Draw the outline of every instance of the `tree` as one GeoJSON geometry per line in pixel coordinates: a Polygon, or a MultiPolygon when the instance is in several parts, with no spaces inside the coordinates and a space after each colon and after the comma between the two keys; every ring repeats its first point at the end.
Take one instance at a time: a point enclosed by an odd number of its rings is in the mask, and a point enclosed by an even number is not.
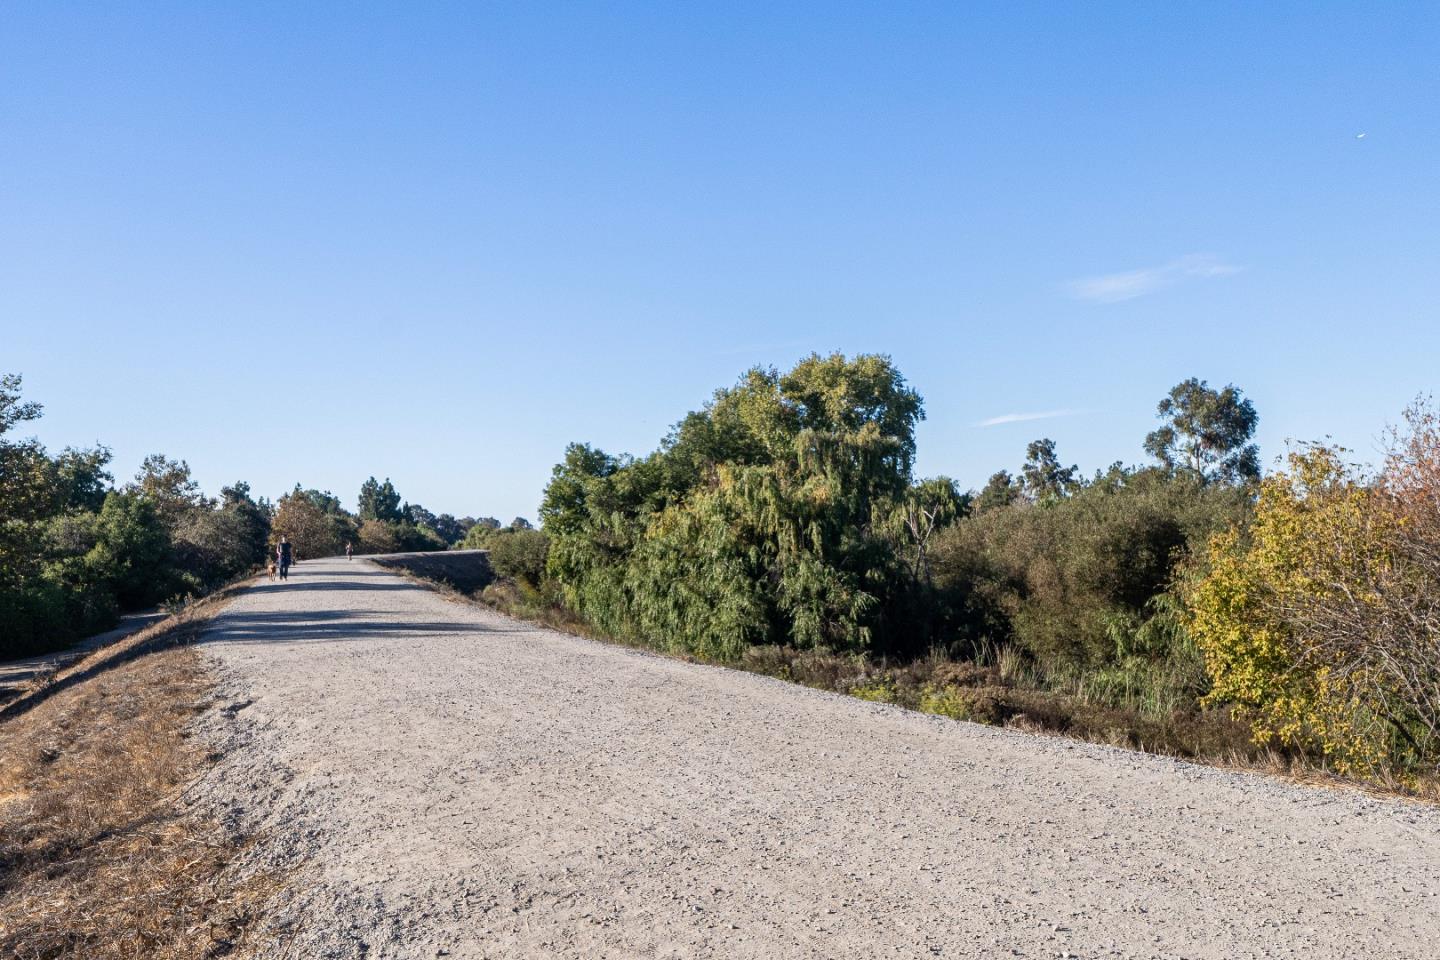
{"type": "Polygon", "coordinates": [[[1235,530],[1213,540],[1205,563],[1187,583],[1190,630],[1204,653],[1213,684],[1210,701],[1238,705],[1259,740],[1312,749],[1326,756],[1342,772],[1370,776],[1432,767],[1440,757],[1440,419],[1422,405],[1407,412],[1407,430],[1392,435],[1390,453],[1378,478],[1345,464],[1341,448],[1310,443],[1289,454],[1286,468],[1261,482],[1254,522],[1247,531],[1235,530]]]}
{"type": "Polygon", "coordinates": [[[157,453],[146,457],[131,486],[132,491],[150,500],[158,515],[169,529],[175,530],[190,511],[210,506],[192,477],[190,468],[184,460],[173,460],[157,453]]]}
{"type": "Polygon", "coordinates": [[[7,433],[18,423],[39,419],[42,413],[41,405],[34,402],[21,402],[22,377],[17,374],[0,374],[0,437],[7,433]]]}
{"type": "Polygon", "coordinates": [[[928,585],[932,579],[928,553],[931,540],[936,531],[965,515],[969,508],[971,497],[967,494],[960,494],[954,482],[949,477],[939,477],[914,484],[898,506],[894,518],[913,557],[911,564],[911,577],[928,585]]]}
{"type": "Polygon", "coordinates": [[[1258,423],[1258,416],[1252,403],[1232,384],[1219,391],[1209,388],[1205,382],[1192,377],[1174,387],[1157,406],[1157,414],[1166,424],[1146,436],[1144,449],[1169,470],[1189,470],[1206,482],[1240,483],[1257,481],[1260,475],[1258,448],[1250,442],[1258,423]]]}
{"type": "Polygon", "coordinates": [[[34,439],[19,441],[8,440],[5,436],[18,424],[38,419],[43,409],[39,403],[21,401],[22,377],[14,374],[0,375],[0,522],[33,520],[47,512],[52,498],[47,479],[50,464],[42,446],[34,439]]]}
{"type": "Polygon", "coordinates": [[[1078,466],[1062,467],[1056,454],[1055,441],[1046,438],[1031,442],[1027,447],[1025,464],[1022,468],[1022,484],[1027,495],[1034,501],[1067,496],[1080,485],[1078,466]]]}
{"type": "Polygon", "coordinates": [[[572,444],[554,471],[541,507],[541,520],[550,541],[546,572],[558,583],[567,604],[604,630],[648,638],[674,648],[722,658],[737,656],[747,643],[792,643],[798,646],[858,649],[869,645],[904,577],[893,517],[910,487],[915,425],[923,416],[922,401],[885,356],[810,356],[785,374],[755,367],[679,423],[655,452],[643,458],[615,457],[583,444],[572,444]]]}
{"type": "Polygon", "coordinates": [[[1166,597],[1178,560],[1245,517],[1249,499],[1244,488],[1203,484],[1193,476],[1150,469],[1104,475],[1039,508],[1024,501],[977,511],[936,533],[930,549],[935,581],[958,632],[977,646],[987,643],[1016,647],[1043,669],[1061,673],[1128,661],[1142,668],[1160,661],[1176,667],[1163,673],[1203,682],[1203,669],[1180,648],[1166,597]]]}
{"type": "Polygon", "coordinates": [[[543,532],[527,528],[514,528],[507,534],[496,538],[490,552],[490,562],[496,573],[513,579],[533,589],[538,589],[544,577],[549,539],[543,532]]]}
{"type": "Polygon", "coordinates": [[[433,529],[447,544],[455,544],[461,541],[470,527],[475,523],[472,519],[467,525],[465,520],[457,520],[452,514],[444,513],[435,518],[433,529]]]}
{"type": "Polygon", "coordinates": [[[299,557],[305,559],[336,555],[342,552],[345,531],[336,521],[336,517],[317,506],[316,501],[297,485],[294,491],[279,498],[272,524],[272,539],[278,541],[279,536],[285,536],[299,557]]]}
{"type": "Polygon", "coordinates": [[[237,482],[232,486],[222,487],[220,513],[225,520],[228,538],[224,568],[228,577],[265,562],[270,532],[272,510],[267,510],[267,505],[256,501],[251,497],[249,483],[237,482]]]}
{"type": "Polygon", "coordinates": [[[401,506],[401,498],[388,477],[382,485],[372,476],[362,485],[359,496],[359,511],[358,516],[360,520],[379,520],[389,522],[399,522],[405,519],[401,506]]]}
{"type": "Polygon", "coordinates": [[[112,475],[105,469],[112,460],[111,451],[102,445],[91,449],[66,448],[55,460],[59,490],[63,508],[96,512],[101,509],[113,479],[112,475]]]}
{"type": "Polygon", "coordinates": [[[1023,487],[1022,482],[1015,479],[1005,470],[1001,470],[991,475],[985,486],[973,499],[973,509],[977,514],[1009,505],[1020,499],[1023,487]]]}
{"type": "Polygon", "coordinates": [[[89,579],[107,583],[122,609],[136,609],[152,605],[183,589],[184,585],[174,574],[172,547],[166,524],[152,499],[134,491],[109,493],[98,517],[97,542],[85,558],[89,579]]]}
{"type": "Polygon", "coordinates": [[[376,519],[368,519],[361,522],[358,533],[359,552],[367,554],[387,554],[399,552],[402,548],[393,525],[376,519]]]}
{"type": "Polygon", "coordinates": [[[423,527],[436,532],[438,519],[435,514],[418,504],[406,504],[401,512],[405,521],[416,526],[423,527]]]}

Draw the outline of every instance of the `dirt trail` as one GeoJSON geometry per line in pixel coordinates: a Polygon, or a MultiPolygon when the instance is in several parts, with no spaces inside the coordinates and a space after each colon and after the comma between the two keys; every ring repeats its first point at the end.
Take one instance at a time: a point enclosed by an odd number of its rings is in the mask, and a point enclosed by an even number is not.
{"type": "Polygon", "coordinates": [[[359,560],[301,563],[287,584],[264,583],[240,597],[212,627],[207,648],[220,664],[230,705],[211,721],[225,757],[206,786],[210,797],[273,831],[266,857],[277,864],[308,855],[311,870],[288,914],[302,923],[294,955],[305,957],[755,957],[1408,958],[1440,957],[1440,815],[1429,808],[1239,775],[1118,750],[953,722],[720,669],[694,665],[536,629],[440,596],[359,560]]]}

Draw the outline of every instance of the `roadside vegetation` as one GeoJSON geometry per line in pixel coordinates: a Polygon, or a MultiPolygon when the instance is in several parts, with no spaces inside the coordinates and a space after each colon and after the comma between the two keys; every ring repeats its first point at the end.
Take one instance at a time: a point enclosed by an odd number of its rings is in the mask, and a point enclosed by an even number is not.
{"type": "Polygon", "coordinates": [[[23,400],[19,375],[0,375],[0,660],[56,650],[113,625],[119,613],[197,598],[265,563],[280,535],[287,535],[300,559],[341,554],[347,542],[359,553],[440,550],[461,542],[476,523],[499,523],[434,514],[420,505],[403,503],[390,481],[367,480],[360,489],[358,514],[347,512],[331,492],[297,487],[274,502],[254,496],[245,481],[221,488],[219,498],[207,497],[194,481],[188,463],[158,454],[147,457],[131,482],[117,485],[108,470],[112,454],[103,446],[50,453],[36,439],[16,437],[23,424],[40,418],[41,405],[23,400]]]}
{"type": "Polygon", "coordinates": [[[1049,438],[1032,442],[1016,472],[998,471],[980,491],[961,491],[949,478],[914,478],[915,426],[923,416],[922,400],[885,356],[812,356],[787,372],[756,368],[679,422],[652,454],[636,458],[573,443],[554,470],[540,510],[543,529],[472,530],[470,544],[489,548],[499,580],[481,598],[502,610],[573,630],[958,718],[1043,730],[1211,761],[1331,772],[1409,791],[1433,792],[1440,753],[1440,563],[1440,433],[1427,407],[1412,410],[1383,470],[1373,477],[1343,463],[1343,451],[1321,446],[1299,447],[1279,470],[1264,479],[1253,437],[1259,415],[1240,390],[1188,379],[1159,400],[1156,429],[1143,439],[1151,463],[1113,466],[1088,477],[1064,463],[1049,438]]]}
{"type": "Polygon", "coordinates": [[[255,955],[249,948],[267,900],[278,890],[281,877],[243,867],[244,854],[254,838],[235,834],[211,814],[183,802],[183,792],[213,759],[189,733],[192,719],[210,705],[212,683],[197,651],[185,645],[218,605],[217,600],[197,604],[134,637],[82,660],[0,712],[0,954],[22,960],[65,957],[108,958],[204,958],[255,955]]]}

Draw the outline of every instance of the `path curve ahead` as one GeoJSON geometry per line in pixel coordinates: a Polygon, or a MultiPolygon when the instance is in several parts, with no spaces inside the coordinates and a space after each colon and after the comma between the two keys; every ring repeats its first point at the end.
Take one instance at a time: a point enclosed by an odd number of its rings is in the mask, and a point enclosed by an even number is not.
{"type": "Polygon", "coordinates": [[[1118,750],[953,722],[721,669],[695,665],[537,629],[443,597],[365,562],[340,560],[301,563],[288,583],[263,583],[241,595],[213,625],[206,648],[218,661],[229,706],[212,720],[225,757],[207,783],[209,796],[272,831],[267,856],[276,864],[307,854],[310,870],[292,909],[301,957],[865,958],[902,957],[1426,958],[1440,956],[1440,815],[1428,808],[1214,770],[1118,750]]]}

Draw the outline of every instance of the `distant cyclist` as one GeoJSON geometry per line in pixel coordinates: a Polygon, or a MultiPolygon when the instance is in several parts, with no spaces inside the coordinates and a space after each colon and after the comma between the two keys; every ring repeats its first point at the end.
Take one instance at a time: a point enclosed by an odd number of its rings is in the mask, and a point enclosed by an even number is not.
{"type": "Polygon", "coordinates": [[[276,547],[276,557],[280,580],[288,580],[288,570],[292,562],[293,555],[292,546],[283,535],[276,547]]]}

